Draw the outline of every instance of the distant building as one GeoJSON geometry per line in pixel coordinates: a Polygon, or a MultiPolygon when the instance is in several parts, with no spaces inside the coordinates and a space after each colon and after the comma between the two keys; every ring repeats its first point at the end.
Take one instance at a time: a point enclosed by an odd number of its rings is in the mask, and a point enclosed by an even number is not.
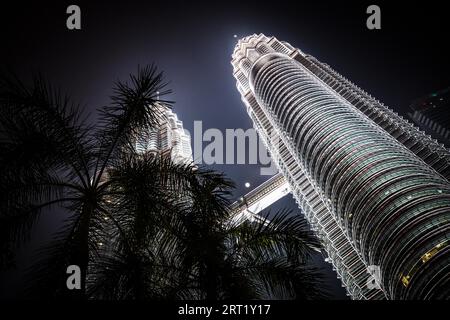
{"type": "Polygon", "coordinates": [[[191,139],[190,135],[183,127],[183,123],[178,118],[176,114],[167,106],[159,102],[156,107],[160,108],[162,116],[158,127],[153,129],[148,132],[141,134],[136,143],[136,149],[139,153],[150,152],[157,152],[163,154],[170,154],[172,160],[177,163],[189,163],[193,161],[191,145],[191,139]]]}
{"type": "Polygon", "coordinates": [[[448,147],[450,147],[450,87],[448,88],[418,99],[413,102],[410,107],[412,111],[409,115],[412,120],[419,126],[419,128],[448,147]]]}

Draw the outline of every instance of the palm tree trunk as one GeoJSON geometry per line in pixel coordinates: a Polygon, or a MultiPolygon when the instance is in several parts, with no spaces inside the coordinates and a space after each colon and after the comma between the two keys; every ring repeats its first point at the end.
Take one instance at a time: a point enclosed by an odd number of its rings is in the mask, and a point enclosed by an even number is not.
{"type": "Polygon", "coordinates": [[[74,290],[72,298],[77,299],[86,299],[86,285],[87,271],[89,260],[89,231],[91,218],[93,210],[90,205],[85,204],[82,209],[81,214],[79,225],[76,231],[73,241],[74,248],[73,249],[73,254],[72,263],[80,267],[81,279],[81,290],[74,290]]]}
{"type": "Polygon", "coordinates": [[[217,276],[216,267],[214,263],[214,262],[210,263],[207,263],[206,268],[206,300],[211,301],[215,301],[218,299],[217,284],[217,276]]]}

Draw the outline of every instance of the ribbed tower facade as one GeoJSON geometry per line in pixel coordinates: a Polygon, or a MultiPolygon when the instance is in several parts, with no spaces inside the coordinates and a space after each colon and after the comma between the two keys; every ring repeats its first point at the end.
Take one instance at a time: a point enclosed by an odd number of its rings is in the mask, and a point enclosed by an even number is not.
{"type": "Polygon", "coordinates": [[[239,41],[232,56],[233,73],[248,113],[277,166],[287,181],[296,201],[323,244],[327,256],[326,260],[331,262],[348,293],[355,299],[441,299],[450,297],[450,151],[323,63],[286,43],[261,34],[249,36],[239,41]],[[380,274],[370,275],[368,271],[378,269],[380,274]]]}
{"type": "Polygon", "coordinates": [[[171,159],[176,163],[189,163],[193,162],[191,143],[191,138],[189,132],[183,128],[183,124],[181,120],[178,119],[177,114],[173,112],[171,108],[161,103],[157,103],[156,106],[158,108],[161,115],[159,124],[156,128],[152,128],[149,132],[143,132],[137,140],[136,143],[136,150],[140,153],[152,152],[170,155],[171,159]]]}

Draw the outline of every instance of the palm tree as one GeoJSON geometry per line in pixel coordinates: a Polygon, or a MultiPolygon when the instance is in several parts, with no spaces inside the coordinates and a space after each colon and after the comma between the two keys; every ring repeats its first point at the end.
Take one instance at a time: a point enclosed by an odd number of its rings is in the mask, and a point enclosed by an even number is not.
{"type": "Polygon", "coordinates": [[[138,154],[135,149],[136,138],[158,125],[163,119],[157,104],[170,102],[158,98],[169,93],[161,73],[153,66],[138,69],[137,75],[130,75],[130,82],[116,82],[111,105],[100,109],[101,119],[96,127],[88,126],[77,105],[71,105],[68,98],[60,94],[38,76],[29,87],[14,77],[0,78],[0,167],[0,234],[3,243],[0,247],[0,267],[8,267],[12,261],[13,244],[26,240],[32,227],[44,210],[67,216],[63,227],[56,235],[54,240],[41,254],[42,258],[33,268],[30,280],[39,291],[39,297],[122,299],[171,299],[282,298],[313,299],[326,297],[320,273],[309,265],[309,257],[320,246],[302,218],[283,211],[262,223],[233,224],[229,200],[234,184],[223,175],[188,164],[175,164],[167,157],[156,154],[138,154]],[[79,265],[82,272],[82,290],[66,290],[66,268],[70,265],[79,265]]]}
{"type": "MultiPolygon", "coordinates": [[[[97,236],[103,217],[108,214],[103,208],[108,195],[108,189],[103,177],[112,163],[133,149],[133,142],[136,134],[155,126],[161,117],[156,106],[157,98],[169,93],[161,75],[153,65],[138,69],[137,75],[130,75],[131,82],[116,82],[111,105],[100,109],[101,118],[96,128],[88,126],[79,106],[71,104],[69,98],[56,91],[39,76],[35,77],[31,86],[26,85],[14,76],[5,76],[0,79],[0,162],[1,170],[0,191],[1,233],[3,243],[1,257],[3,267],[11,264],[11,244],[28,238],[31,227],[44,209],[51,209],[56,214],[67,214],[63,230],[57,234],[54,242],[46,251],[47,261],[39,263],[40,295],[44,295],[45,289],[52,295],[63,295],[68,294],[77,298],[86,298],[85,283],[89,261],[94,257],[100,243],[97,236]],[[81,267],[82,290],[67,291],[65,284],[65,269],[72,264],[81,267]]],[[[170,103],[160,99],[158,103],[170,103]]]]}
{"type": "Polygon", "coordinates": [[[105,299],[205,299],[212,300],[232,298],[252,299],[259,298],[322,299],[328,297],[320,272],[310,266],[309,259],[320,244],[308,229],[304,218],[287,211],[277,212],[270,221],[266,218],[262,223],[233,223],[229,199],[234,184],[221,174],[198,168],[188,164],[174,164],[165,156],[151,155],[140,156],[131,154],[109,171],[111,201],[113,226],[109,231],[109,242],[92,266],[92,280],[89,286],[89,296],[105,299]]]}

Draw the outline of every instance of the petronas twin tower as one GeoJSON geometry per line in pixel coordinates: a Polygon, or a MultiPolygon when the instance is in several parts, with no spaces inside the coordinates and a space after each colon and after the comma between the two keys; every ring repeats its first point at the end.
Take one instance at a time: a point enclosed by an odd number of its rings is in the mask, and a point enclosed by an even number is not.
{"type": "Polygon", "coordinates": [[[328,260],[332,263],[349,294],[355,299],[441,299],[450,297],[450,152],[444,147],[326,65],[286,43],[261,34],[249,36],[239,41],[232,56],[233,73],[249,115],[278,168],[286,180],[296,201],[323,244],[328,260]]]}

